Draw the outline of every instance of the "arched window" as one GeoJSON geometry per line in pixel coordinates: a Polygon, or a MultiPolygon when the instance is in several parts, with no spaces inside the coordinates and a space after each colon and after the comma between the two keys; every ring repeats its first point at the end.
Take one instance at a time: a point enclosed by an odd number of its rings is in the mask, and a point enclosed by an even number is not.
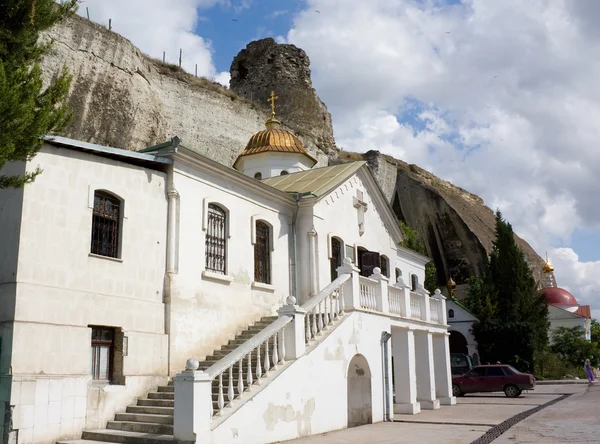
{"type": "Polygon", "coordinates": [[[258,180],[262,180],[262,173],[258,172],[256,174],[255,172],[254,178],[258,180]]]}
{"type": "Polygon", "coordinates": [[[271,284],[271,267],[270,254],[271,250],[270,241],[270,229],[268,225],[261,221],[256,221],[256,240],[254,246],[254,271],[255,269],[254,278],[255,282],[258,282],[266,284],[271,284]]]}
{"type": "Polygon", "coordinates": [[[454,318],[454,310],[452,309],[451,308],[448,312],[448,317],[449,319],[454,318]]]}
{"type": "Polygon", "coordinates": [[[289,174],[288,171],[284,170],[282,170],[280,174],[281,176],[289,174]]]}
{"type": "Polygon", "coordinates": [[[343,243],[340,239],[333,237],[331,240],[331,252],[330,267],[331,281],[335,280],[338,277],[337,268],[342,265],[343,256],[342,249],[343,243]]]}
{"type": "Polygon", "coordinates": [[[398,278],[402,276],[402,271],[398,268],[396,268],[395,271],[395,279],[397,283],[398,278]]]}
{"type": "Polygon", "coordinates": [[[386,256],[381,256],[380,259],[380,264],[381,274],[386,277],[389,277],[389,262],[386,256]]]}
{"type": "Polygon", "coordinates": [[[217,273],[226,274],[227,226],[227,214],[225,210],[219,206],[213,203],[208,204],[207,225],[205,243],[206,270],[217,273]]]}
{"type": "Polygon", "coordinates": [[[106,192],[100,191],[94,192],[94,203],[92,221],[91,248],[91,253],[98,255],[115,258],[120,257],[120,240],[121,218],[121,201],[115,196],[106,192]]]}
{"type": "Polygon", "coordinates": [[[411,289],[412,291],[416,291],[418,286],[418,277],[414,274],[412,274],[411,277],[411,289]]]}

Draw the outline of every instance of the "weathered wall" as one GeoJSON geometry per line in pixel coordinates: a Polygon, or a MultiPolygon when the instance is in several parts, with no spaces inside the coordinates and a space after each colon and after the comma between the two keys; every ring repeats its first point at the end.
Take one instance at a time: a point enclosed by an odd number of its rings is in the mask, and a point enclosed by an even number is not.
{"type": "MultiPolygon", "coordinates": [[[[191,148],[226,165],[232,165],[254,132],[264,129],[264,121],[269,117],[266,112],[219,85],[184,73],[176,67],[163,64],[144,55],[125,38],[76,15],[53,29],[47,35],[55,41],[51,51],[42,64],[46,82],[66,67],[73,76],[68,102],[76,116],[63,133],[67,137],[97,144],[135,150],[168,140],[176,134],[191,148]]],[[[297,134],[311,154],[320,159],[320,164],[327,164],[327,155],[318,149],[310,135],[297,134]]]]}

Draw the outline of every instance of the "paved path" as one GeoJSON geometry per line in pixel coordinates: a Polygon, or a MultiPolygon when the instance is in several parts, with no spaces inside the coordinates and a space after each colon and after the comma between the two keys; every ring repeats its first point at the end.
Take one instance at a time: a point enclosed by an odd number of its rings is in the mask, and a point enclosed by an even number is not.
{"type": "MultiPolygon", "coordinates": [[[[369,442],[376,442],[382,444],[412,444],[420,442],[430,444],[470,444],[496,425],[517,414],[551,401],[566,393],[576,393],[577,399],[588,395],[584,393],[588,385],[573,384],[569,385],[553,385],[537,386],[534,391],[524,393],[521,397],[513,399],[506,398],[503,393],[469,395],[458,399],[457,405],[433,411],[424,411],[416,415],[395,415],[393,423],[382,423],[342,430],[290,441],[287,444],[363,444],[369,442]]],[[[598,431],[594,441],[569,441],[562,438],[556,441],[547,441],[542,438],[532,441],[517,441],[513,438],[508,438],[508,432],[492,442],[494,444],[521,443],[540,442],[538,443],[589,442],[600,443],[600,428],[597,421],[594,426],[598,431]],[[509,440],[499,441],[505,438],[509,440]]],[[[533,415],[519,424],[524,424],[551,409],[564,413],[571,417],[572,405],[564,406],[568,402],[572,403],[568,398],[533,415]]],[[[595,418],[600,404],[596,404],[595,409],[591,409],[590,416],[595,418]]],[[[585,404],[589,410],[589,403],[598,401],[588,400],[585,404]]],[[[519,425],[509,430],[515,430],[519,425]]]]}

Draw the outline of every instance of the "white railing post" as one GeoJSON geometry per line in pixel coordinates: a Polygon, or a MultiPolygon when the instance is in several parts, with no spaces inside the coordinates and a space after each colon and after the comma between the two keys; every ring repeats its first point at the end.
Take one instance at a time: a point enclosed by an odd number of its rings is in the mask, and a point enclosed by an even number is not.
{"type": "Polygon", "coordinates": [[[375,267],[372,274],[370,278],[378,281],[378,285],[376,287],[376,311],[383,313],[389,313],[388,285],[388,278],[381,273],[381,269],[379,267],[375,267]]]}
{"type": "Polygon", "coordinates": [[[431,322],[430,301],[430,293],[423,287],[420,284],[417,289],[417,293],[421,296],[421,319],[427,322],[431,322]]]}
{"type": "Polygon", "coordinates": [[[438,323],[442,325],[447,325],[447,318],[446,301],[446,297],[442,294],[440,289],[435,289],[433,298],[437,300],[439,305],[438,306],[439,313],[438,318],[438,323]]]}
{"type": "Polygon", "coordinates": [[[344,258],[344,265],[337,268],[338,276],[342,274],[351,274],[351,279],[346,282],[343,288],[344,306],[344,310],[349,310],[360,309],[359,273],[360,269],[353,264],[350,258],[344,258]]]}
{"type": "Polygon", "coordinates": [[[186,370],[175,376],[174,381],[174,398],[175,402],[174,413],[174,438],[178,441],[204,442],[210,438],[210,428],[212,417],[212,405],[211,380],[208,374],[202,371],[197,371],[199,364],[197,360],[193,359],[189,359],[186,364],[186,370]]]}
{"type": "Polygon", "coordinates": [[[400,290],[401,297],[400,304],[401,316],[406,318],[410,318],[410,290],[406,284],[401,276],[398,276],[396,281],[393,285],[400,290]]]}
{"type": "Polygon", "coordinates": [[[292,322],[286,325],[283,330],[284,348],[284,360],[294,360],[305,354],[305,321],[306,311],[296,304],[296,298],[290,295],[286,300],[287,304],[278,310],[279,317],[285,316],[292,317],[292,322]]]}

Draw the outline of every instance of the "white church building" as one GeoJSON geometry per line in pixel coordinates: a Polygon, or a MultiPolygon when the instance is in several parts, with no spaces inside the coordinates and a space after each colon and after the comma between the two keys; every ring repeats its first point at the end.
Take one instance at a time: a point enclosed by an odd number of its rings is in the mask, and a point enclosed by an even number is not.
{"type": "Polygon", "coordinates": [[[414,414],[452,404],[446,300],[437,290],[434,296],[423,289],[425,257],[400,246],[404,234],[364,161],[314,169],[315,161],[292,134],[281,129],[273,117],[267,121],[267,129],[254,135],[232,169],[199,154],[177,139],[136,152],[104,147],[59,137],[50,137],[31,162],[7,164],[0,174],[23,174],[41,166],[43,173],[23,189],[0,189],[0,435],[5,443],[49,443],[77,439],[138,444],[176,440],[203,443],[267,443],[390,419],[396,414],[414,414]]]}

